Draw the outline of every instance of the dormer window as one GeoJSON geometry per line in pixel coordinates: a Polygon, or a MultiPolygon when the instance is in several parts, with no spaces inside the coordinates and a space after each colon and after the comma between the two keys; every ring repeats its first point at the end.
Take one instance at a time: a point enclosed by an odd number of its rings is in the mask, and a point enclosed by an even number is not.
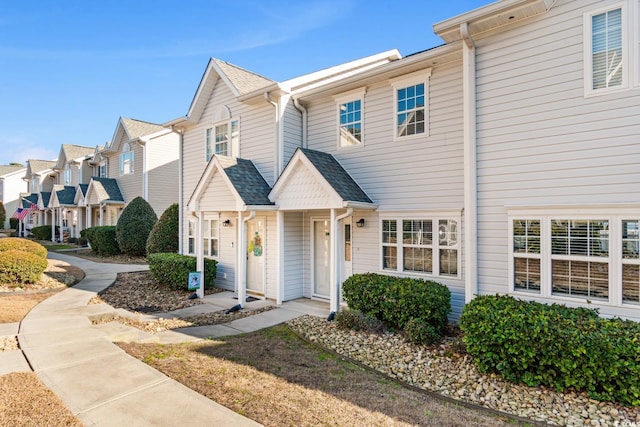
{"type": "Polygon", "coordinates": [[[129,143],[125,143],[123,146],[122,153],[120,157],[120,175],[132,174],[134,171],[134,154],[129,143]]]}

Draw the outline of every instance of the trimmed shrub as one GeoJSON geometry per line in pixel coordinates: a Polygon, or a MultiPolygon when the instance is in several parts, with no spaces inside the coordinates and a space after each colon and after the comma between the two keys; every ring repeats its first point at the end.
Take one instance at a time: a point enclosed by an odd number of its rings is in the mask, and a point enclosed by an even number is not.
{"type": "Polygon", "coordinates": [[[347,309],[345,310],[341,310],[336,314],[335,319],[336,324],[341,328],[374,333],[382,333],[387,329],[383,322],[373,316],[365,314],[359,311],[347,309]]]}
{"type": "Polygon", "coordinates": [[[150,232],[149,237],[146,243],[146,254],[157,253],[177,253],[179,244],[179,208],[177,203],[168,207],[163,213],[150,232]]]}
{"type": "Polygon", "coordinates": [[[412,342],[417,344],[430,345],[440,341],[441,336],[434,326],[422,319],[414,319],[409,320],[405,325],[404,330],[406,337],[412,342]]]}
{"type": "Polygon", "coordinates": [[[16,230],[18,229],[19,221],[17,218],[9,218],[10,228],[16,230]]]}
{"type": "Polygon", "coordinates": [[[86,247],[88,244],[88,240],[84,237],[79,237],[77,240],[77,244],[80,246],[86,247]]]}
{"type": "Polygon", "coordinates": [[[43,245],[28,239],[11,237],[0,239],[0,252],[11,250],[18,250],[36,255],[46,259],[48,251],[43,245]]]}
{"type": "Polygon", "coordinates": [[[0,228],[4,229],[5,224],[6,220],[6,210],[1,200],[0,203],[0,228]]]}
{"type": "MultiPolygon", "coordinates": [[[[196,257],[174,253],[155,253],[147,256],[150,271],[152,275],[158,282],[169,285],[175,289],[181,289],[188,290],[188,276],[190,272],[196,271],[196,265],[197,261],[196,257]]],[[[212,259],[204,258],[205,268],[204,276],[205,282],[205,288],[210,288],[214,287],[217,270],[217,261],[212,259]]]]}
{"type": "Polygon", "coordinates": [[[570,388],[586,391],[590,397],[600,400],[612,400],[627,405],[640,405],[640,346],[638,342],[640,335],[640,324],[619,319],[604,319],[599,317],[597,311],[584,308],[569,308],[558,304],[549,305],[519,300],[509,296],[479,296],[466,305],[460,320],[460,327],[465,334],[463,340],[480,371],[500,373],[506,380],[533,386],[543,385],[552,387],[559,391],[570,388]]]}
{"type": "Polygon", "coordinates": [[[16,249],[11,249],[0,252],[0,283],[9,284],[15,284],[19,285],[37,282],[47,267],[47,260],[42,256],[16,249]]]}
{"type": "Polygon", "coordinates": [[[116,239],[121,252],[129,255],[142,256],[146,255],[146,243],[150,233],[157,220],[157,216],[148,202],[141,197],[136,197],[126,206],[117,222],[116,229],[116,239]]]}
{"type": "MultiPolygon", "coordinates": [[[[30,231],[31,233],[36,239],[49,241],[51,240],[52,226],[50,225],[43,225],[41,226],[33,227],[30,231]]],[[[55,226],[56,237],[59,237],[60,233],[59,226],[55,226]]]]}
{"type": "Polygon", "coordinates": [[[400,330],[412,319],[421,320],[432,326],[439,337],[448,322],[448,314],[451,310],[450,295],[449,289],[444,285],[431,281],[382,275],[374,273],[354,274],[343,283],[343,296],[351,308],[375,317],[391,327],[400,330]]]}
{"type": "Polygon", "coordinates": [[[86,238],[91,246],[92,251],[99,255],[106,256],[115,255],[120,253],[120,249],[116,240],[116,226],[98,226],[88,228],[81,231],[82,238],[86,238]]]}

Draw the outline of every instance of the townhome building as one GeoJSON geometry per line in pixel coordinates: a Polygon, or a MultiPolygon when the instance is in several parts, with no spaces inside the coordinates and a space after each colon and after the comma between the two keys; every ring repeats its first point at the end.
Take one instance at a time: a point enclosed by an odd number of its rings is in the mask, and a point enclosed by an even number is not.
{"type": "Polygon", "coordinates": [[[21,199],[21,195],[27,191],[27,184],[23,179],[26,171],[26,167],[21,165],[0,165],[0,200],[5,210],[5,220],[1,227],[7,230],[10,226],[10,218],[17,212],[18,208],[22,208],[21,199]]]}
{"type": "Polygon", "coordinates": [[[96,147],[91,163],[93,167],[93,176],[86,187],[81,186],[75,196],[75,203],[85,208],[85,227],[104,225],[115,225],[125,206],[136,197],[143,197],[153,208],[157,216],[161,215],[167,207],[178,201],[178,162],[179,135],[171,130],[160,125],[133,119],[121,117],[118,121],[113,138],[103,147],[96,147]]]}
{"type": "Polygon", "coordinates": [[[237,292],[241,305],[246,293],[282,302],[301,297],[329,300],[331,312],[341,305],[340,283],[352,273],[376,272],[435,280],[450,287],[454,319],[475,295],[500,293],[543,302],[597,308],[602,315],[640,319],[640,192],[640,122],[640,1],[502,0],[433,25],[446,44],[407,56],[384,53],[279,84],[220,60],[211,59],[186,116],[164,124],[181,133],[181,252],[198,255],[200,271],[205,256],[219,261],[218,285],[237,292]]]}
{"type": "Polygon", "coordinates": [[[56,161],[33,159],[28,159],[27,164],[26,171],[23,179],[27,182],[27,193],[22,194],[22,208],[30,210],[20,223],[21,228],[20,235],[26,235],[31,228],[42,225],[51,224],[52,215],[49,207],[49,203],[54,183],[52,178],[53,170],[56,165],[56,161]]]}

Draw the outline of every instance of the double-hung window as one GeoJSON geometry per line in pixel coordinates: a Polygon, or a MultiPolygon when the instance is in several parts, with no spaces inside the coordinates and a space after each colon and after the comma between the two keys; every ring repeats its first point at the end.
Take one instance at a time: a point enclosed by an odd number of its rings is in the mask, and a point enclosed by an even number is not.
{"type": "Polygon", "coordinates": [[[134,171],[134,154],[129,143],[125,143],[123,147],[121,156],[120,157],[120,175],[132,174],[134,171]]]}
{"type": "Polygon", "coordinates": [[[204,256],[211,257],[219,257],[219,223],[218,219],[209,219],[205,218],[203,228],[203,252],[204,256]]]}
{"type": "Polygon", "coordinates": [[[450,277],[458,277],[459,265],[459,227],[459,218],[439,218],[394,218],[382,219],[381,225],[382,259],[382,269],[385,270],[450,277]]]}
{"type": "Polygon", "coordinates": [[[563,213],[526,217],[512,217],[510,221],[511,282],[513,292],[526,292],[548,297],[568,298],[601,301],[611,304],[640,304],[640,218],[622,213],[612,215],[604,211],[594,212],[593,216],[585,217],[563,213]]]}
{"type": "Polygon", "coordinates": [[[415,73],[395,79],[391,80],[391,84],[394,90],[394,138],[399,139],[413,136],[428,135],[429,131],[429,112],[428,108],[429,78],[432,71],[428,70],[415,73]]]}
{"type": "Polygon", "coordinates": [[[630,73],[633,68],[631,57],[639,54],[637,50],[633,55],[628,49],[629,42],[627,32],[626,2],[621,2],[607,8],[584,14],[585,41],[585,51],[584,55],[585,63],[585,90],[588,95],[627,87],[630,73]]]}
{"type": "Polygon", "coordinates": [[[72,179],[72,172],[70,163],[65,165],[64,174],[64,185],[68,186],[71,185],[72,179]]]}
{"type": "Polygon", "coordinates": [[[101,162],[98,166],[98,174],[97,172],[98,177],[105,178],[107,177],[107,166],[106,162],[101,162]]]}
{"type": "Polygon", "coordinates": [[[227,122],[218,124],[211,128],[207,128],[205,131],[205,158],[207,162],[211,159],[212,155],[231,156],[237,156],[239,149],[239,120],[231,120],[227,122]]]}
{"type": "Polygon", "coordinates": [[[196,224],[195,220],[189,220],[188,223],[188,244],[187,253],[191,255],[195,255],[196,247],[195,249],[196,229],[196,224]]]}
{"type": "Polygon", "coordinates": [[[358,89],[335,97],[334,98],[337,104],[338,128],[338,148],[363,146],[364,99],[365,89],[358,89]]]}

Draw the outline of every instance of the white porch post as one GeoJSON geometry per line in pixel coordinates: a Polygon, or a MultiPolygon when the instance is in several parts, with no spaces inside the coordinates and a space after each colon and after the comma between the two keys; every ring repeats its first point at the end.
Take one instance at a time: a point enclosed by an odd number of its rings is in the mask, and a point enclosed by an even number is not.
{"type": "Polygon", "coordinates": [[[91,226],[92,219],[91,216],[91,207],[92,206],[88,205],[86,207],[86,228],[90,228],[91,226]]]}
{"type": "Polygon", "coordinates": [[[329,253],[330,263],[330,281],[329,285],[330,289],[330,311],[333,313],[337,313],[339,304],[338,291],[337,268],[338,240],[337,231],[339,228],[336,219],[336,210],[332,207],[330,217],[330,249],[329,253]]]}
{"type": "Polygon", "coordinates": [[[278,209],[277,214],[277,221],[276,225],[277,229],[277,267],[278,265],[277,274],[277,297],[276,304],[280,306],[283,302],[284,294],[284,255],[284,212],[278,209]]]}
{"type": "Polygon", "coordinates": [[[55,229],[56,225],[55,216],[55,209],[52,208],[51,211],[51,241],[54,242],[55,242],[55,229]]]}
{"type": "MultiPolygon", "coordinates": [[[[63,239],[63,208],[61,207],[57,209],[59,209],[58,215],[59,237],[61,243],[63,239]]],[[[68,223],[68,217],[67,219],[67,225],[68,223]]]]}
{"type": "Polygon", "coordinates": [[[103,206],[101,203],[99,206],[99,225],[102,226],[104,225],[103,210],[103,206]]]}
{"type": "Polygon", "coordinates": [[[241,307],[244,307],[246,299],[246,278],[247,256],[247,240],[246,236],[247,225],[245,220],[242,216],[242,212],[240,210],[238,213],[238,259],[236,276],[237,278],[237,288],[238,302],[241,307]]]}
{"type": "Polygon", "coordinates": [[[203,236],[204,222],[204,217],[203,212],[199,211],[197,215],[198,220],[197,225],[195,247],[196,252],[197,256],[197,261],[196,270],[201,272],[201,279],[200,286],[196,292],[199,298],[203,298],[204,296],[205,277],[204,264],[203,236]]]}

